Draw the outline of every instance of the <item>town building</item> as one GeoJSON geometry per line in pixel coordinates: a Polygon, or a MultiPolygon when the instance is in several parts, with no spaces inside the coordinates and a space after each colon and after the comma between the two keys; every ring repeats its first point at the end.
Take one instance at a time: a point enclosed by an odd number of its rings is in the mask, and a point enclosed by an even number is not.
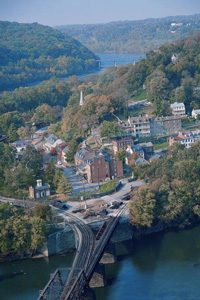
{"type": "Polygon", "coordinates": [[[190,148],[192,144],[193,144],[198,140],[200,139],[200,135],[195,132],[185,131],[187,132],[180,132],[182,131],[178,132],[178,136],[174,137],[171,137],[168,139],[169,145],[170,146],[174,145],[176,143],[183,145],[186,148],[190,148]]]}
{"type": "Polygon", "coordinates": [[[107,180],[112,179],[123,176],[123,166],[121,161],[117,159],[117,160],[109,158],[106,154],[101,152],[93,151],[87,148],[81,148],[75,155],[75,162],[77,174],[81,175],[82,176],[89,182],[103,182],[107,180]]]}
{"type": "Polygon", "coordinates": [[[198,118],[198,115],[200,115],[200,109],[193,109],[192,112],[192,117],[196,119],[198,118]]]}
{"type": "Polygon", "coordinates": [[[151,128],[151,136],[162,135],[168,134],[171,133],[177,133],[180,129],[181,131],[181,117],[179,116],[168,116],[164,117],[160,117],[152,118],[150,122],[151,128]]]}
{"type": "Polygon", "coordinates": [[[29,197],[32,199],[39,199],[49,197],[51,193],[50,185],[47,183],[46,182],[43,186],[42,184],[42,180],[40,179],[37,180],[37,185],[34,187],[30,186],[29,189],[29,197]]]}
{"type": "Polygon", "coordinates": [[[172,109],[172,113],[173,115],[184,116],[185,114],[185,107],[184,103],[180,103],[177,102],[173,103],[170,105],[171,111],[172,109]]]}
{"type": "Polygon", "coordinates": [[[24,152],[26,150],[27,146],[31,146],[31,143],[26,141],[24,141],[18,140],[20,141],[16,141],[10,144],[11,146],[15,148],[18,154],[20,154],[24,152]]]}
{"type": "Polygon", "coordinates": [[[131,154],[136,153],[140,155],[140,157],[144,158],[145,154],[144,153],[143,147],[142,149],[141,145],[137,144],[138,145],[128,146],[126,152],[127,150],[127,153],[131,154]]]}
{"type": "Polygon", "coordinates": [[[128,119],[128,123],[131,127],[132,135],[136,137],[149,137],[151,135],[150,128],[150,121],[148,117],[149,116],[140,116],[138,117],[129,117],[128,119]]]}
{"type": "MultiPolygon", "coordinates": [[[[175,53],[171,56],[171,61],[174,65],[178,60],[178,55],[179,54],[175,53]]],[[[175,33],[177,31],[171,31],[171,33],[175,33]]]]}
{"type": "Polygon", "coordinates": [[[112,141],[112,144],[114,153],[115,155],[118,151],[125,150],[127,149],[128,145],[134,145],[134,143],[133,139],[129,138],[130,139],[120,139],[116,140],[118,139],[112,141]]]}
{"type": "Polygon", "coordinates": [[[143,143],[137,144],[141,146],[144,152],[144,158],[147,160],[149,160],[150,156],[151,158],[154,153],[153,145],[152,142],[146,142],[148,143],[143,143]]]}
{"type": "Polygon", "coordinates": [[[20,160],[21,160],[21,159],[24,154],[26,150],[26,149],[28,146],[33,148],[34,149],[35,149],[34,144],[33,146],[30,142],[24,141],[18,140],[20,141],[16,141],[10,144],[10,146],[11,146],[16,149],[16,158],[20,160]]]}

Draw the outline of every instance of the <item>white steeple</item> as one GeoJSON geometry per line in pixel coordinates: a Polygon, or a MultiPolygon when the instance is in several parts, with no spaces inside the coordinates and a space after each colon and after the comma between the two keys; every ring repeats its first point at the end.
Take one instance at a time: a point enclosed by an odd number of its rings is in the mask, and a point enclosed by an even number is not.
{"type": "Polygon", "coordinates": [[[82,106],[85,102],[83,95],[83,93],[81,89],[80,96],[80,106],[82,106]]]}
{"type": "Polygon", "coordinates": [[[133,59],[133,66],[135,66],[136,62],[135,63],[135,59],[133,59]]]}

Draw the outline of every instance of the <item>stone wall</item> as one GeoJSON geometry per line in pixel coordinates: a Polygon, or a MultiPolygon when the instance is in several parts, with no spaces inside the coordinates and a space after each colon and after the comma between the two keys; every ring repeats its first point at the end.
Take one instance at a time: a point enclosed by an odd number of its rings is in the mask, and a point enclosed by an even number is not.
{"type": "Polygon", "coordinates": [[[73,230],[68,226],[66,226],[66,228],[59,232],[49,235],[47,241],[46,247],[47,252],[46,250],[48,256],[61,253],[64,252],[68,252],[72,251],[76,249],[75,238],[75,234],[73,230]]]}

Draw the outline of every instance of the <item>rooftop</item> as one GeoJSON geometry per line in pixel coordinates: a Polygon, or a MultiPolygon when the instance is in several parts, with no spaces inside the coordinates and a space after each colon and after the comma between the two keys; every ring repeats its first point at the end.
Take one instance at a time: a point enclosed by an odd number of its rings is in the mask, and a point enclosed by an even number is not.
{"type": "Polygon", "coordinates": [[[181,107],[185,107],[184,103],[180,103],[176,102],[174,104],[173,102],[170,106],[170,107],[175,108],[181,107]]]}

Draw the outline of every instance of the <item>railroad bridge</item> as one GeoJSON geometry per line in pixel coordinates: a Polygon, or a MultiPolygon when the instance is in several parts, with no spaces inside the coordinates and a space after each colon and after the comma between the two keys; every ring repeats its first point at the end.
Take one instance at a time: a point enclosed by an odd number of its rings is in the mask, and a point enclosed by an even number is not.
{"type": "MultiPolygon", "coordinates": [[[[77,239],[77,251],[71,268],[57,269],[54,273],[45,287],[40,293],[40,295],[37,300],[70,300],[91,299],[95,299],[95,293],[90,287],[104,286],[105,281],[104,265],[100,263],[104,252],[112,253],[112,244],[108,244],[110,239],[120,218],[125,214],[127,207],[123,206],[117,213],[115,216],[103,223],[96,236],[93,233],[90,227],[81,220],[72,214],[66,212],[61,214],[71,225],[75,231],[77,239]]],[[[112,258],[114,263],[114,251],[112,258]]],[[[107,258],[104,259],[104,263],[105,261],[107,258]]]]}

